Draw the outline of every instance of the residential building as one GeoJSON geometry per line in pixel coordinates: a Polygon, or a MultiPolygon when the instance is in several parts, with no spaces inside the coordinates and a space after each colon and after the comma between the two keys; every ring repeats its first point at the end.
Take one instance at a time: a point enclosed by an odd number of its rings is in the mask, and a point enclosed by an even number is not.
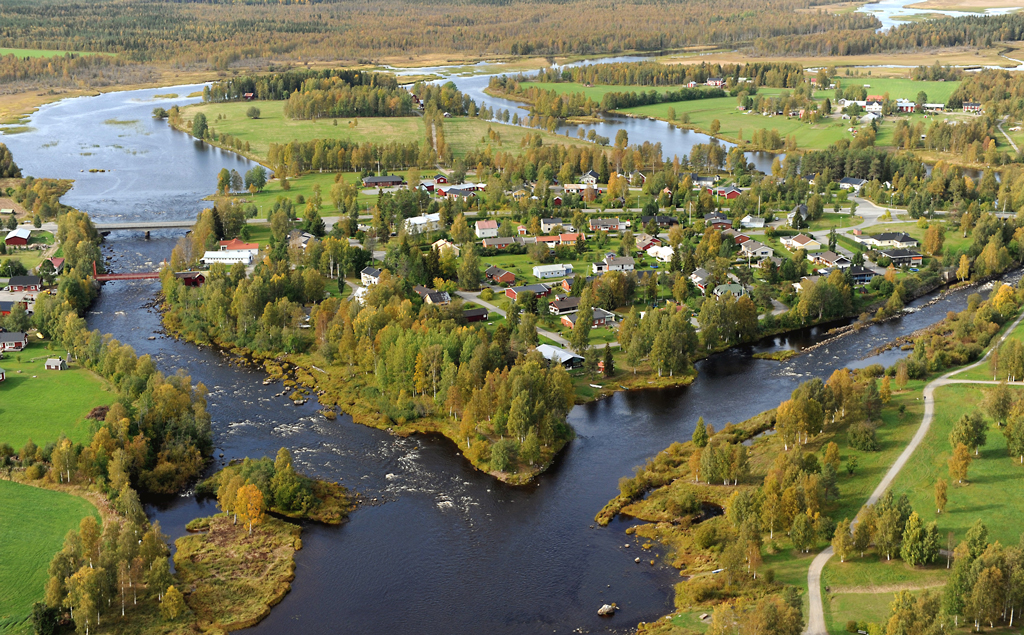
{"type": "Polygon", "coordinates": [[[674,249],[670,246],[653,246],[646,250],[646,253],[660,262],[665,263],[671,262],[671,260],[674,254],[674,249]]]}
{"type": "Polygon", "coordinates": [[[844,269],[849,268],[852,264],[849,258],[843,255],[830,251],[826,251],[807,255],[809,259],[819,265],[831,268],[844,269]]]}
{"type": "Polygon", "coordinates": [[[696,188],[705,187],[709,187],[717,183],[720,179],[719,175],[701,176],[695,173],[691,173],[690,176],[692,186],[696,188]]]}
{"type": "Polygon", "coordinates": [[[746,258],[754,258],[759,259],[774,256],[774,250],[755,240],[747,240],[741,244],[741,255],[746,258]]]}
{"type": "Polygon", "coordinates": [[[708,271],[702,268],[697,268],[690,276],[690,280],[703,294],[705,291],[711,276],[708,271]]]}
{"type": "Polygon", "coordinates": [[[580,303],[580,298],[572,296],[562,296],[560,295],[548,305],[550,313],[554,315],[566,315],[577,311],[580,303]]]}
{"type": "Polygon", "coordinates": [[[923,256],[916,251],[905,249],[892,249],[879,252],[884,256],[889,258],[894,266],[899,267],[907,266],[914,267],[919,267],[923,261],[923,256]]]}
{"type": "MultiPolygon", "coordinates": [[[[603,309],[596,307],[592,309],[592,328],[598,328],[614,324],[615,320],[614,314],[603,309]]],[[[578,312],[566,314],[561,316],[561,323],[568,328],[574,327],[578,317],[578,312]]]]}
{"type": "Polygon", "coordinates": [[[800,204],[795,207],[787,216],[787,222],[791,225],[795,217],[799,214],[802,220],[806,221],[809,217],[808,207],[804,204],[800,204]]]}
{"type": "Polygon", "coordinates": [[[495,220],[480,220],[475,222],[475,233],[478,238],[490,238],[497,237],[498,233],[498,222],[495,220]]]}
{"type": "Polygon", "coordinates": [[[588,222],[591,231],[616,231],[623,230],[629,226],[623,223],[617,218],[590,218],[588,222]]]}
{"type": "Polygon", "coordinates": [[[655,237],[645,233],[641,233],[636,235],[634,239],[636,248],[640,251],[646,251],[650,248],[660,245],[661,241],[655,237]]]}
{"type": "Polygon", "coordinates": [[[886,233],[873,234],[859,239],[861,243],[875,247],[887,247],[903,249],[907,249],[919,246],[918,241],[909,235],[903,232],[884,232],[886,233]]]}
{"type": "Polygon", "coordinates": [[[460,256],[461,252],[459,247],[447,239],[440,239],[432,243],[432,248],[438,251],[439,255],[443,255],[446,250],[451,251],[456,258],[460,256]]]}
{"type": "Polygon", "coordinates": [[[487,320],[489,313],[487,309],[483,308],[472,308],[463,310],[463,317],[466,321],[468,323],[483,321],[487,320]]]}
{"type": "Polygon", "coordinates": [[[537,284],[525,285],[508,288],[505,291],[507,297],[516,301],[521,293],[530,292],[534,293],[535,297],[545,297],[550,294],[551,288],[545,284],[539,283],[537,284]]]}
{"type": "Polygon", "coordinates": [[[315,236],[307,232],[296,229],[288,233],[288,243],[290,248],[300,248],[304,250],[307,248],[310,241],[315,239],[315,236]]]}
{"type": "Polygon", "coordinates": [[[716,187],[708,188],[708,192],[713,195],[719,197],[723,197],[728,200],[732,200],[739,197],[742,192],[737,188],[733,186],[729,186],[727,187],[716,187]]]}
{"type": "Polygon", "coordinates": [[[405,221],[405,229],[410,234],[418,234],[431,232],[441,229],[440,213],[433,213],[424,215],[407,218],[405,221]]]}
{"type": "Polygon", "coordinates": [[[434,183],[437,185],[448,184],[448,177],[442,173],[438,173],[434,178],[434,183]]]}
{"type": "Polygon", "coordinates": [[[220,251],[249,251],[254,258],[258,255],[259,247],[258,243],[248,243],[236,238],[231,240],[219,241],[220,251]]]}
{"type": "Polygon", "coordinates": [[[905,99],[900,98],[896,100],[895,108],[898,112],[907,113],[911,113],[916,110],[916,106],[915,102],[905,99]]]}
{"type": "Polygon", "coordinates": [[[550,363],[556,363],[561,365],[568,370],[580,368],[585,360],[581,357],[561,348],[546,344],[541,344],[535,348],[550,363]]]}
{"type": "Polygon", "coordinates": [[[821,244],[813,238],[803,234],[799,234],[795,236],[786,236],[781,238],[781,242],[783,246],[792,251],[800,249],[811,251],[821,249],[821,244]]]}
{"type": "Polygon", "coordinates": [[[513,273],[492,265],[485,270],[485,278],[492,281],[497,284],[512,284],[515,280],[515,276],[513,273]]]}
{"type": "Polygon", "coordinates": [[[374,187],[378,188],[398,186],[405,184],[405,180],[401,176],[395,175],[387,175],[383,176],[372,176],[364,177],[362,180],[363,187],[374,187]]]}
{"type": "Polygon", "coordinates": [[[218,263],[228,265],[238,264],[251,265],[253,258],[252,253],[248,250],[227,250],[223,251],[206,251],[200,261],[206,265],[218,263]]]}
{"type": "Polygon", "coordinates": [[[840,189],[849,190],[857,193],[867,181],[863,179],[851,177],[845,177],[839,180],[840,189]]]}
{"type": "Polygon", "coordinates": [[[707,228],[712,228],[720,230],[727,229],[732,227],[732,222],[725,215],[720,212],[712,212],[704,216],[705,226],[707,228]]]}
{"type": "Polygon", "coordinates": [[[28,342],[27,334],[23,332],[2,332],[0,335],[0,351],[18,351],[23,349],[27,346],[28,342]]]}
{"type": "Polygon", "coordinates": [[[871,270],[859,265],[853,265],[846,269],[846,271],[855,285],[861,285],[868,284],[877,274],[871,270]]]}
{"type": "Polygon", "coordinates": [[[542,218],[540,222],[540,227],[543,234],[551,234],[556,227],[561,227],[565,229],[563,222],[561,218],[542,218]]]}
{"type": "Polygon", "coordinates": [[[31,230],[24,228],[16,228],[8,233],[5,240],[5,244],[8,246],[27,246],[31,235],[31,230]]]}
{"type": "Polygon", "coordinates": [[[722,87],[725,83],[722,77],[709,77],[706,81],[706,86],[722,87]]]}
{"type": "Polygon", "coordinates": [[[738,298],[748,294],[743,284],[729,283],[716,286],[713,291],[713,294],[717,297],[721,297],[727,293],[731,294],[733,297],[738,298]]]}
{"type": "Polygon", "coordinates": [[[607,254],[603,260],[592,264],[592,272],[596,274],[602,274],[611,271],[633,271],[636,263],[632,257],[623,257],[612,254],[607,254]]]}
{"type": "Polygon", "coordinates": [[[641,224],[645,226],[652,221],[661,229],[667,229],[674,225],[678,225],[679,221],[674,217],[663,215],[657,215],[655,216],[641,216],[640,220],[641,224]]]}
{"type": "Polygon", "coordinates": [[[740,226],[745,229],[759,229],[764,228],[766,224],[764,218],[747,215],[741,219],[740,226]]]}
{"type": "Polygon", "coordinates": [[[52,257],[48,259],[53,267],[55,274],[62,274],[63,266],[65,262],[65,258],[61,257],[52,257]]]}
{"type": "Polygon", "coordinates": [[[963,112],[982,112],[982,105],[978,102],[963,102],[962,105],[963,112]]]}
{"type": "Polygon", "coordinates": [[[27,275],[25,276],[11,276],[5,289],[7,291],[17,292],[30,291],[40,291],[42,288],[42,279],[38,276],[27,275]]]}
{"type": "Polygon", "coordinates": [[[188,287],[199,287],[205,284],[206,278],[205,274],[203,272],[193,271],[186,271],[184,272],[177,272],[174,274],[176,278],[181,279],[184,285],[188,287]]]}
{"type": "Polygon", "coordinates": [[[514,244],[525,244],[526,242],[523,237],[517,236],[515,237],[507,237],[485,238],[482,242],[482,246],[486,248],[503,249],[514,244]]]}
{"type": "Polygon", "coordinates": [[[584,185],[589,185],[593,186],[597,185],[600,176],[595,170],[591,170],[586,173],[582,175],[580,179],[580,183],[584,185]]]}
{"type": "Polygon", "coordinates": [[[806,276],[802,277],[800,281],[792,283],[793,288],[799,293],[809,286],[817,282],[821,276],[806,276]]]}
{"type": "Polygon", "coordinates": [[[366,287],[379,283],[382,272],[381,270],[368,265],[367,267],[360,272],[360,280],[362,285],[366,287]]]}
{"type": "Polygon", "coordinates": [[[571,264],[565,263],[564,264],[538,265],[533,267],[533,276],[543,279],[570,276],[573,272],[573,268],[571,264]]]}
{"type": "MultiPolygon", "coordinates": [[[[578,274],[575,277],[563,279],[560,285],[563,290],[567,293],[571,293],[572,289],[573,283],[578,274]]],[[[594,281],[598,276],[587,276],[585,279],[585,284],[588,285],[594,281]]]]}

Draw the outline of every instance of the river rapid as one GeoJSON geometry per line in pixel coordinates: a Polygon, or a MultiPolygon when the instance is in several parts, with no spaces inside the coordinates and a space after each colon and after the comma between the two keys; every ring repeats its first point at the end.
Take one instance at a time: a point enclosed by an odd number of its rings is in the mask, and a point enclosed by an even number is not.
{"type": "MultiPolygon", "coordinates": [[[[637,548],[623,531],[631,522],[619,519],[606,528],[594,528],[592,517],[617,491],[617,480],[670,444],[688,439],[699,415],[718,429],[777,405],[799,383],[815,376],[826,378],[836,368],[873,362],[862,358],[878,345],[940,320],[948,311],[964,308],[968,292],[957,292],[902,318],[843,337],[784,363],[750,358],[753,352],[806,347],[823,339],[823,329],[813,328],[732,350],[699,363],[697,379],[690,387],[623,393],[572,409],[569,419],[578,436],[557,459],[554,467],[527,487],[508,487],[474,470],[447,439],[419,436],[405,439],[355,424],[345,415],[332,422],[318,415],[316,401],[297,407],[278,395],[280,385],[263,386],[263,373],[235,366],[223,354],[164,337],[153,302],[159,287],[147,281],[108,282],[88,317],[88,324],[153,357],[164,373],[183,370],[208,387],[216,450],[211,472],[232,458],[273,456],[282,445],[291,449],[303,472],[353,487],[368,500],[342,527],[306,526],[292,591],[253,632],[261,633],[330,633],[446,635],[453,633],[532,634],[542,632],[624,632],[671,611],[677,572],[658,560],[656,565],[633,563],[637,548]],[[599,618],[595,612],[605,602],[615,602],[623,609],[612,619],[599,618]]],[[[96,220],[190,219],[201,209],[221,167],[248,169],[249,162],[196,141],[149,117],[153,107],[186,103],[195,86],[115,93],[72,99],[45,106],[30,118],[31,132],[3,137],[26,175],[77,179],[64,201],[89,213],[96,220]],[[154,97],[168,92],[181,95],[176,100],[154,97]]],[[[149,270],[168,256],[181,231],[164,230],[146,242],[139,232],[113,232],[102,249],[113,272],[149,270]]],[[[174,539],[184,534],[187,520],[216,512],[214,503],[186,494],[147,503],[146,512],[174,539]]],[[[903,353],[891,351],[881,361],[889,365],[903,353]]],[[[928,297],[909,305],[920,308],[928,297]]]]}

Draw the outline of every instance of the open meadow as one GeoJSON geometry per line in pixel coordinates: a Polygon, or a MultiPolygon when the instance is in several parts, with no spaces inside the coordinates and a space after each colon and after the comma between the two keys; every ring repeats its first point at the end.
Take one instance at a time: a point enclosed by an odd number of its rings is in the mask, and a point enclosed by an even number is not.
{"type": "Polygon", "coordinates": [[[0,383],[0,442],[6,442],[19,449],[31,438],[39,446],[57,441],[62,434],[74,442],[86,442],[91,436],[91,422],[85,418],[93,408],[112,404],[116,395],[102,379],[91,371],[74,364],[64,371],[44,370],[44,362],[49,357],[63,356],[64,351],[51,351],[39,342],[30,342],[29,346],[22,352],[6,352],[0,362],[0,367],[6,371],[6,380],[0,383]]]}
{"type": "Polygon", "coordinates": [[[84,499],[65,493],[33,487],[0,479],[0,560],[3,564],[0,568],[0,633],[32,633],[30,617],[32,602],[42,600],[48,565],[54,554],[61,549],[65,534],[72,529],[77,529],[82,518],[90,514],[100,521],[99,514],[94,506],[84,499]]]}

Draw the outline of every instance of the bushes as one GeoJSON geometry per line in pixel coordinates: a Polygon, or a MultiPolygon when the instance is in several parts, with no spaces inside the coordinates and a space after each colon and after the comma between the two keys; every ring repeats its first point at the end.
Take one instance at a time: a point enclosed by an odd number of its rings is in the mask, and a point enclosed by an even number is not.
{"type": "Polygon", "coordinates": [[[490,465],[492,470],[502,472],[506,471],[515,464],[517,456],[517,445],[512,439],[502,439],[493,444],[491,451],[491,456],[490,465]]]}
{"type": "Polygon", "coordinates": [[[26,469],[25,475],[27,479],[32,480],[38,480],[44,476],[45,472],[44,467],[39,463],[33,463],[30,467],[26,469]]]}
{"type": "Polygon", "coordinates": [[[877,440],[874,426],[868,423],[858,423],[852,425],[849,429],[848,434],[848,438],[850,446],[856,449],[863,451],[875,452],[880,450],[880,445],[877,440]]]}

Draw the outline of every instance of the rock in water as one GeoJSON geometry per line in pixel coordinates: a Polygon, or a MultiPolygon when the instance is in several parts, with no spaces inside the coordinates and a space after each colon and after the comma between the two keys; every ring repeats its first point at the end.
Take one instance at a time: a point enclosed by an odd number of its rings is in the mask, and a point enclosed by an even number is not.
{"type": "Polygon", "coordinates": [[[610,616],[614,615],[616,609],[614,605],[608,604],[604,604],[598,611],[598,616],[610,616]]]}

